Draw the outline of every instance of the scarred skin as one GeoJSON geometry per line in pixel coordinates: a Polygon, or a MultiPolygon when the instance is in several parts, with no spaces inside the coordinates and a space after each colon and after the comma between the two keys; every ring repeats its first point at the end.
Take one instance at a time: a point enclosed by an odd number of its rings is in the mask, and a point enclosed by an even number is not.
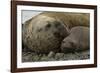
{"type": "Polygon", "coordinates": [[[72,27],[79,26],[84,26],[89,27],[89,15],[87,14],[79,14],[69,13],[65,13],[49,12],[43,12],[27,21],[23,24],[22,33],[22,39],[23,45],[29,49],[31,49],[31,50],[36,52],[37,53],[50,53],[48,52],[52,51],[56,52],[60,50],[60,46],[62,41],[65,37],[69,35],[69,32],[72,27]]]}
{"type": "Polygon", "coordinates": [[[77,27],[73,27],[70,32],[69,36],[65,38],[62,42],[61,46],[61,50],[64,52],[74,52],[72,51],[76,52],[74,51],[80,51],[89,49],[89,28],[87,27],[79,26],[75,26],[77,27]]]}

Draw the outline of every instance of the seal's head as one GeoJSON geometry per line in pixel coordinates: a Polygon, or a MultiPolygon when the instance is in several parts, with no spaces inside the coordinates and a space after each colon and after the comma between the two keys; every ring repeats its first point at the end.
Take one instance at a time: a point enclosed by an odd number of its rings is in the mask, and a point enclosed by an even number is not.
{"type": "Polygon", "coordinates": [[[59,20],[56,19],[51,17],[40,15],[41,16],[37,16],[36,19],[35,19],[30,23],[34,23],[33,26],[34,24],[34,28],[35,30],[33,31],[44,32],[48,32],[48,31],[54,34],[54,36],[59,38],[60,37],[66,37],[69,33],[68,29],[64,24],[64,23],[59,20]]]}
{"type": "Polygon", "coordinates": [[[73,52],[75,50],[76,46],[76,42],[72,39],[70,37],[66,37],[62,42],[61,47],[61,51],[67,53],[73,52]]]}

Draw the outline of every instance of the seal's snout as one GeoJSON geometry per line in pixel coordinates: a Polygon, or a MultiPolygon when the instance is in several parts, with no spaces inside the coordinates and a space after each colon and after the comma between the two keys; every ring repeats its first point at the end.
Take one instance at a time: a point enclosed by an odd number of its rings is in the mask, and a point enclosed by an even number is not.
{"type": "Polygon", "coordinates": [[[55,37],[60,38],[61,37],[60,32],[57,31],[53,33],[55,37]]]}
{"type": "Polygon", "coordinates": [[[74,51],[73,44],[74,43],[67,38],[63,40],[61,46],[61,51],[65,53],[69,53],[74,51]]]}

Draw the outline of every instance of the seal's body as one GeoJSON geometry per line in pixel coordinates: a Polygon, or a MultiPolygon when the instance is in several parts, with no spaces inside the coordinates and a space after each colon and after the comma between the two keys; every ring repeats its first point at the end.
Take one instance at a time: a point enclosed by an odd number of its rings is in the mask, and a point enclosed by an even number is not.
{"type": "Polygon", "coordinates": [[[62,41],[61,50],[64,52],[79,51],[80,51],[84,50],[89,49],[89,28],[87,27],[79,26],[75,26],[77,27],[73,27],[70,32],[69,36],[67,37],[62,41]]]}

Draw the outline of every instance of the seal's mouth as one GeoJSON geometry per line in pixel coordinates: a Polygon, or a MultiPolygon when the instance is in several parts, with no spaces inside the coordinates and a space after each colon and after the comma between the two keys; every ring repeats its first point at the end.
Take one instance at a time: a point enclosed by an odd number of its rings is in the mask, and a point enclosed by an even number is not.
{"type": "Polygon", "coordinates": [[[60,38],[61,38],[62,34],[61,36],[60,32],[55,32],[53,33],[55,37],[60,38]]]}
{"type": "Polygon", "coordinates": [[[75,52],[75,49],[74,48],[62,47],[61,50],[62,52],[67,53],[71,53],[75,52]]]}

